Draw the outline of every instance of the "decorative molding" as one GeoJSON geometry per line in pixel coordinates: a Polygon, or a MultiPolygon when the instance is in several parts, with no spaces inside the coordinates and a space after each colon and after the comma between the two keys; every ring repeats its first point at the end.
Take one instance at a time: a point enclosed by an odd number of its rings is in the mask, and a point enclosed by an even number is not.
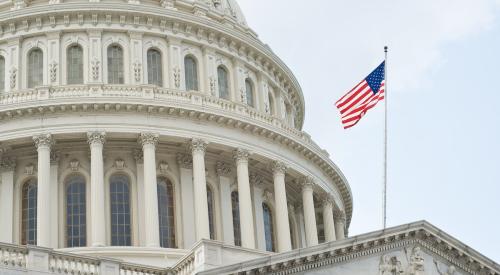
{"type": "Polygon", "coordinates": [[[96,131],[94,132],[88,132],[87,135],[88,142],[90,145],[97,144],[104,145],[104,144],[106,140],[106,133],[103,131],[96,131]]]}
{"type": "Polygon", "coordinates": [[[119,158],[117,159],[116,159],[114,163],[113,168],[116,168],[118,170],[124,170],[126,167],[125,161],[123,159],[119,158]]]}
{"type": "Polygon", "coordinates": [[[181,80],[180,69],[179,67],[175,67],[174,69],[173,67],[173,71],[174,83],[176,88],[180,88],[181,80]]]}
{"type": "Polygon", "coordinates": [[[142,77],[141,78],[142,68],[142,63],[137,60],[133,63],[134,77],[136,82],[140,82],[142,77]]]}
{"type": "Polygon", "coordinates": [[[233,151],[233,157],[236,162],[244,162],[248,163],[249,158],[251,154],[250,153],[248,150],[240,148],[237,148],[237,149],[233,151]]]}
{"type": "Polygon", "coordinates": [[[187,154],[180,154],[180,153],[176,155],[176,159],[178,164],[180,168],[188,169],[192,169],[193,167],[192,158],[193,157],[187,154]]]}
{"type": "Polygon", "coordinates": [[[14,171],[16,167],[16,162],[15,158],[11,157],[1,157],[0,160],[0,171],[3,172],[10,171],[14,171]]]}
{"type": "Polygon", "coordinates": [[[278,161],[274,161],[270,164],[270,168],[274,175],[280,174],[285,175],[288,168],[286,164],[284,162],[278,161]]]}
{"type": "Polygon", "coordinates": [[[80,167],[80,161],[76,159],[74,159],[69,162],[69,168],[73,171],[78,171],[80,167]]]}
{"type": "Polygon", "coordinates": [[[135,149],[133,152],[133,156],[137,164],[143,164],[144,162],[143,150],[141,149],[135,149]]]}
{"type": "Polygon", "coordinates": [[[159,172],[164,175],[167,174],[168,174],[169,168],[169,164],[165,161],[161,161],[160,163],[159,161],[158,168],[159,172]]]}
{"type": "Polygon", "coordinates": [[[340,210],[336,209],[334,209],[333,213],[335,222],[338,223],[340,223],[344,225],[346,224],[346,216],[344,212],[340,210]]]}
{"type": "Polygon", "coordinates": [[[141,133],[138,142],[143,146],[147,145],[151,145],[155,146],[158,144],[159,138],[160,135],[157,133],[153,133],[147,132],[149,133],[141,133]]]}
{"type": "Polygon", "coordinates": [[[15,89],[17,84],[17,69],[14,65],[9,71],[10,88],[13,89],[15,89]]]}
{"type": "Polygon", "coordinates": [[[100,62],[97,58],[93,58],[91,61],[91,72],[92,80],[97,81],[99,79],[100,69],[100,62]]]}
{"type": "Polygon", "coordinates": [[[27,164],[24,169],[24,174],[27,175],[34,175],[36,170],[35,169],[35,165],[32,163],[28,164],[27,164]]]}
{"type": "Polygon", "coordinates": [[[224,176],[226,177],[230,175],[232,171],[230,165],[224,162],[218,161],[216,164],[216,171],[218,176],[224,176]]]}
{"type": "Polygon", "coordinates": [[[50,82],[52,83],[56,81],[57,80],[57,76],[58,64],[56,61],[52,61],[49,65],[49,70],[50,82]]]}
{"type": "Polygon", "coordinates": [[[249,179],[251,184],[258,187],[263,187],[264,185],[264,178],[261,174],[257,173],[250,173],[249,179]]]}
{"type": "Polygon", "coordinates": [[[37,149],[39,149],[43,147],[47,148],[51,149],[50,148],[55,142],[51,134],[45,133],[47,134],[42,134],[34,136],[33,139],[34,142],[37,149]]]}
{"type": "Polygon", "coordinates": [[[200,153],[205,154],[208,143],[205,140],[197,138],[194,138],[191,140],[190,147],[193,153],[200,153]]]}
{"type": "Polygon", "coordinates": [[[314,178],[310,176],[304,176],[298,180],[298,182],[302,189],[311,188],[309,189],[314,189],[315,185],[316,186],[314,178]]]}

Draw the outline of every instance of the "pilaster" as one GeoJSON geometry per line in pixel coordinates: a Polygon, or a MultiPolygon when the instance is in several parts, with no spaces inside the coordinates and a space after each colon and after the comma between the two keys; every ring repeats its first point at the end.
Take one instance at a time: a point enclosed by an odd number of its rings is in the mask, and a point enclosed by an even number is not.
{"type": "Polygon", "coordinates": [[[14,216],[14,172],[16,165],[16,163],[14,159],[6,157],[1,157],[0,162],[1,183],[0,184],[0,221],[2,221],[2,226],[0,226],[0,242],[13,243],[13,238],[14,226],[13,222],[14,216]]]}
{"type": "Polygon", "coordinates": [[[21,73],[20,69],[21,59],[20,51],[21,45],[21,38],[14,38],[7,41],[7,50],[8,52],[5,67],[5,73],[6,77],[5,82],[5,92],[11,92],[20,89],[20,85],[21,73]]]}
{"type": "MultiPolygon", "coordinates": [[[[143,58],[143,33],[141,32],[129,31],[130,45],[130,58],[131,66],[130,71],[132,74],[130,77],[131,83],[136,84],[140,84],[144,83],[143,79],[146,79],[144,69],[145,66],[143,58]]],[[[129,0],[129,3],[133,3],[135,4],[139,3],[139,0],[129,0]]]]}
{"type": "MultiPolygon", "coordinates": [[[[48,64],[47,69],[48,67],[47,77],[48,81],[46,82],[50,85],[60,85],[60,80],[61,76],[60,71],[61,71],[60,52],[60,32],[50,32],[46,33],[47,43],[47,58],[48,64]]],[[[53,1],[60,1],[58,0],[50,0],[53,1]]]]}
{"type": "MultiPolygon", "coordinates": [[[[89,75],[88,80],[90,84],[94,84],[103,83],[103,74],[102,70],[103,66],[102,53],[102,30],[96,29],[87,31],[89,38],[89,59],[88,61],[90,65],[88,75],[89,75]]],[[[90,0],[90,2],[94,1],[99,3],[99,0],[90,0]]]]}
{"type": "Polygon", "coordinates": [[[183,69],[184,71],[184,64],[182,53],[182,40],[173,37],[169,37],[168,39],[169,53],[170,57],[169,62],[170,62],[169,67],[171,71],[170,73],[169,71],[170,79],[169,83],[171,88],[184,90],[185,88],[184,74],[183,69]]]}

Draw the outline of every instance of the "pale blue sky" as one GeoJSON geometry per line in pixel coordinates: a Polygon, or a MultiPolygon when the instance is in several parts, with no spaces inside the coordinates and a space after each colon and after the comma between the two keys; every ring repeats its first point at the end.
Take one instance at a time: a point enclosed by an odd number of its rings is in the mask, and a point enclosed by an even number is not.
{"type": "Polygon", "coordinates": [[[389,168],[388,225],[393,226],[424,219],[432,223],[493,260],[500,263],[500,126],[500,89],[496,83],[500,76],[500,0],[347,0],[238,0],[250,25],[273,50],[292,69],[302,86],[306,102],[306,118],[305,129],[321,147],[329,151],[333,160],[342,170],[350,182],[354,198],[354,214],[350,229],[352,235],[381,229],[381,201],[383,166],[383,104],[368,113],[356,127],[347,131],[342,129],[334,102],[363,78],[383,60],[383,45],[389,44],[389,168]]]}

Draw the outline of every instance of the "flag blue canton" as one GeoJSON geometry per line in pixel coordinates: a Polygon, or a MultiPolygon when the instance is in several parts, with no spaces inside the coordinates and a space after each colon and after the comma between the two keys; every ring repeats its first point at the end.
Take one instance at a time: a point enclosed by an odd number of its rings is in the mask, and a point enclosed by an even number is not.
{"type": "Polygon", "coordinates": [[[385,61],[384,61],[371,73],[370,73],[366,79],[365,79],[374,94],[376,94],[379,92],[380,88],[385,77],[385,61]]]}

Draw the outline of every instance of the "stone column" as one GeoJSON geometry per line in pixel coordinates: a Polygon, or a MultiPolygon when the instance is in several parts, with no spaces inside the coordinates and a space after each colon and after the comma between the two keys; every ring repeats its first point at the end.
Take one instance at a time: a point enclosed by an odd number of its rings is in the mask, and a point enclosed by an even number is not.
{"type": "Polygon", "coordinates": [[[334,215],[336,234],[336,238],[337,240],[341,240],[345,239],[345,231],[346,217],[344,213],[340,210],[336,210],[334,211],[334,215]]]}
{"type": "Polygon", "coordinates": [[[144,164],[143,149],[135,149],[133,153],[136,165],[137,177],[137,195],[138,199],[137,208],[137,212],[140,213],[138,216],[139,244],[141,246],[146,246],[146,233],[147,229],[145,223],[145,218],[143,214],[146,210],[145,205],[146,204],[144,200],[145,199],[144,190],[144,164]]]}
{"type": "MultiPolygon", "coordinates": [[[[51,238],[51,226],[50,222],[51,218],[50,207],[51,196],[50,175],[50,153],[53,142],[52,136],[49,134],[42,134],[33,137],[33,140],[37,149],[38,155],[38,168],[37,191],[37,246],[50,247],[51,243],[50,236],[51,238]]],[[[56,197],[51,199],[57,199],[56,197]]]]}
{"type": "Polygon", "coordinates": [[[304,215],[306,238],[307,247],[314,246],[318,244],[318,239],[316,219],[315,213],[315,209],[313,197],[313,185],[314,187],[313,179],[309,177],[305,177],[301,182],[302,186],[302,194],[304,215]]]}
{"type": "Polygon", "coordinates": [[[221,205],[222,227],[222,238],[223,242],[230,245],[234,245],[234,234],[232,210],[231,191],[231,180],[229,177],[231,174],[231,168],[228,164],[221,162],[217,162],[216,167],[217,174],[219,178],[220,201],[221,205]]]}
{"type": "Polygon", "coordinates": [[[239,202],[240,219],[240,223],[242,247],[246,248],[255,249],[254,223],[252,207],[251,191],[250,189],[248,165],[248,159],[250,154],[247,150],[241,149],[237,149],[234,153],[234,158],[236,162],[237,170],[237,178],[239,202]]]}
{"type": "Polygon", "coordinates": [[[158,207],[157,186],[156,163],[155,152],[159,137],[159,134],[153,133],[141,133],[139,140],[143,147],[144,167],[144,195],[145,211],[144,215],[145,219],[146,237],[146,246],[151,247],[160,247],[159,232],[158,207]]]}
{"type": "Polygon", "coordinates": [[[325,241],[328,242],[335,241],[336,239],[336,235],[333,214],[333,206],[334,202],[333,198],[329,195],[326,195],[324,199],[323,200],[323,218],[325,237],[325,241]]]}
{"type": "Polygon", "coordinates": [[[206,181],[205,160],[205,154],[207,143],[206,141],[199,139],[192,139],[191,145],[193,160],[193,176],[194,196],[196,237],[197,242],[202,239],[210,239],[208,210],[207,193],[206,181]]]}
{"type": "Polygon", "coordinates": [[[194,200],[193,177],[193,169],[192,156],[185,154],[177,154],[177,163],[179,167],[180,181],[181,190],[182,214],[183,239],[182,241],[178,239],[178,243],[183,243],[183,248],[190,249],[196,241],[196,234],[194,200]]]}
{"type": "Polygon", "coordinates": [[[266,250],[266,245],[264,224],[263,209],[262,205],[264,201],[264,189],[263,191],[264,183],[264,179],[260,174],[256,173],[250,173],[250,183],[253,189],[253,198],[255,227],[256,235],[255,233],[256,239],[256,249],[264,251],[266,250]]]}
{"type": "MultiPolygon", "coordinates": [[[[50,220],[51,226],[51,243],[50,248],[58,248],[59,244],[59,217],[58,213],[59,207],[57,199],[52,199],[50,202],[51,222],[50,220]]],[[[52,198],[59,198],[58,178],[59,160],[59,153],[52,151],[50,158],[50,178],[51,176],[50,185],[51,185],[50,190],[52,198]]]]}
{"type": "Polygon", "coordinates": [[[16,163],[13,159],[9,158],[3,157],[0,162],[1,181],[0,186],[0,220],[2,224],[0,227],[0,242],[9,243],[13,243],[13,231],[14,226],[13,222],[14,206],[14,172],[16,163]]]}
{"type": "Polygon", "coordinates": [[[284,252],[292,250],[291,242],[290,229],[288,213],[288,207],[286,192],[285,176],[286,172],[286,165],[281,162],[277,161],[272,164],[272,169],[274,181],[274,190],[276,218],[276,224],[277,230],[276,235],[278,247],[278,252],[284,252]]]}
{"type": "Polygon", "coordinates": [[[90,204],[91,212],[91,236],[92,246],[105,246],[106,244],[105,210],[105,199],[104,195],[105,191],[104,185],[103,164],[103,147],[106,135],[105,132],[89,132],[87,135],[91,153],[91,169],[90,198],[91,206],[90,204]]]}

